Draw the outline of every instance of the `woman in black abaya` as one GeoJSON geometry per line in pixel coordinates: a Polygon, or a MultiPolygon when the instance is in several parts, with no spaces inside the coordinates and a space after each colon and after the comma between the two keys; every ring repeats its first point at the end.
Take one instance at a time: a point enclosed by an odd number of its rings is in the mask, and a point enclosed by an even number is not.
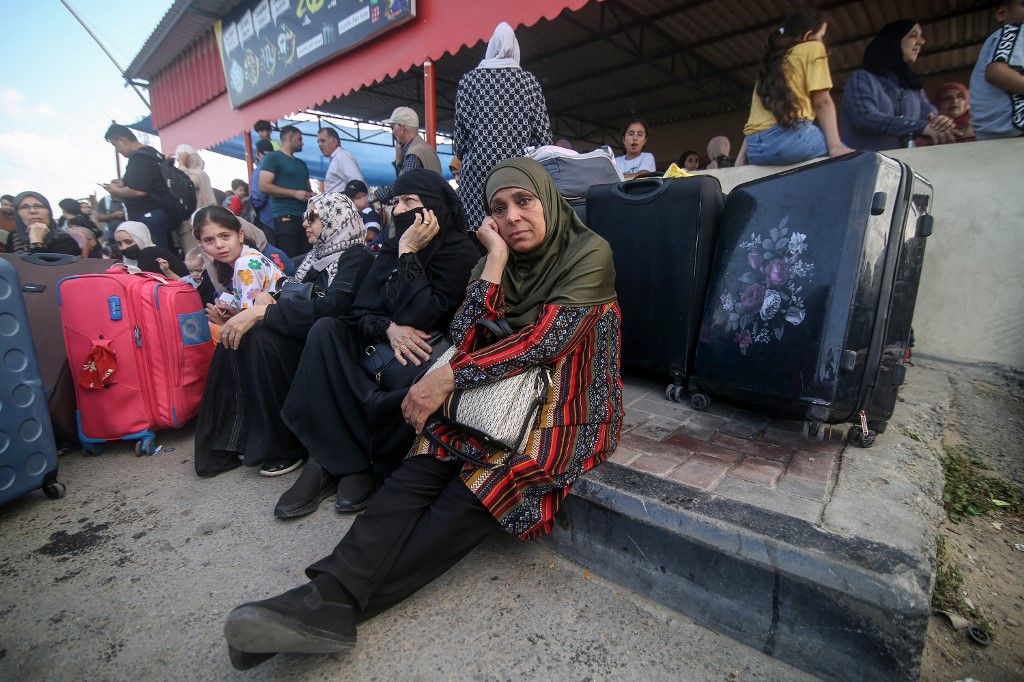
{"type": "Polygon", "coordinates": [[[313,293],[308,300],[287,299],[276,301],[268,295],[260,294],[255,304],[226,320],[221,332],[221,343],[214,355],[197,420],[195,439],[195,470],[200,477],[210,477],[243,464],[260,467],[263,476],[279,476],[300,467],[307,454],[301,443],[282,422],[280,413],[310,329],[319,318],[339,316],[348,310],[374,259],[365,249],[365,227],[352,200],[340,193],[314,195],[310,200],[303,221],[312,247],[295,273],[294,281],[313,284],[313,293]]]}
{"type": "Polygon", "coordinates": [[[401,175],[393,186],[396,194],[394,217],[396,232],[382,247],[349,312],[341,319],[321,319],[312,327],[281,416],[311,455],[297,482],[283,494],[273,512],[279,518],[293,518],[312,513],[324,499],[337,492],[336,510],[345,512],[364,509],[376,484],[398,465],[412,443],[414,432],[402,419],[401,403],[409,386],[389,391],[381,389],[360,363],[369,345],[389,343],[402,364],[422,365],[430,356],[430,333],[444,330],[463,299],[471,270],[481,255],[467,235],[463,209],[457,195],[438,173],[417,168],[401,175]]]}

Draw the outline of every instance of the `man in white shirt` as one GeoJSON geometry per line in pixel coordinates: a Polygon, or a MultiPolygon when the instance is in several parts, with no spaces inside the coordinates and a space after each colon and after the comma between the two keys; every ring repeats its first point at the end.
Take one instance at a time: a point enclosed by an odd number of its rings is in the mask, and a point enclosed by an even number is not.
{"type": "Polygon", "coordinates": [[[341,147],[340,139],[337,131],[333,128],[324,127],[319,130],[317,136],[318,146],[322,154],[330,160],[324,183],[325,187],[325,193],[341,193],[351,180],[363,180],[362,174],[354,157],[341,147]]]}

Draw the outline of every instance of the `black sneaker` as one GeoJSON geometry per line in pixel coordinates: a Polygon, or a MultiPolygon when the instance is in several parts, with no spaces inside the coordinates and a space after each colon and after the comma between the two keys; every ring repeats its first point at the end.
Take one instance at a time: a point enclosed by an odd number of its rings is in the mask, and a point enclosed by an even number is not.
{"type": "Polygon", "coordinates": [[[322,654],[344,651],[352,648],[356,641],[356,624],[353,606],[337,602],[326,601],[313,583],[308,583],[270,599],[244,604],[234,609],[227,618],[224,629],[226,639],[231,651],[258,655],[245,657],[234,654],[240,663],[256,665],[261,662],[259,654],[290,653],[322,654]]]}
{"type": "Polygon", "coordinates": [[[338,483],[335,509],[340,513],[358,512],[366,508],[375,490],[372,470],[365,472],[343,476],[338,483]]]}
{"type": "Polygon", "coordinates": [[[290,473],[303,465],[303,459],[299,458],[294,460],[272,460],[265,463],[260,470],[260,475],[267,477],[274,477],[290,473]]]}
{"type": "Polygon", "coordinates": [[[303,468],[302,472],[292,487],[282,495],[274,509],[274,514],[277,518],[284,519],[298,518],[313,513],[317,509],[320,503],[336,492],[338,479],[332,476],[311,458],[303,468]]]}

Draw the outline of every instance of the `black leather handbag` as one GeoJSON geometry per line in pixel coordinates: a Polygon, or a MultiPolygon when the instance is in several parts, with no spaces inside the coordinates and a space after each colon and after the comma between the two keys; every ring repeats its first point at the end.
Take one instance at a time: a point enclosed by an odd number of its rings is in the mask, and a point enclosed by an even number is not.
{"type": "Polygon", "coordinates": [[[298,282],[284,281],[275,298],[278,302],[292,300],[298,301],[309,300],[313,297],[314,289],[314,282],[298,282]]]}
{"type": "Polygon", "coordinates": [[[426,340],[432,346],[429,360],[422,360],[420,365],[409,363],[403,365],[396,359],[394,350],[387,340],[366,347],[361,362],[364,369],[383,390],[390,391],[409,387],[422,376],[438,357],[450,348],[452,343],[439,331],[426,340]]]}

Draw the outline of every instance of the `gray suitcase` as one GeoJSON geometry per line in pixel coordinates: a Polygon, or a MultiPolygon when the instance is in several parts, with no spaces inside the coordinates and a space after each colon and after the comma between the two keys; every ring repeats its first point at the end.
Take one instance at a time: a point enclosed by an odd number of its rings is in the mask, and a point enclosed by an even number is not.
{"type": "Polygon", "coordinates": [[[39,488],[50,498],[55,499],[65,496],[65,487],[57,479],[58,458],[47,404],[17,272],[8,261],[0,259],[0,375],[0,504],[5,504],[39,488]]]}

